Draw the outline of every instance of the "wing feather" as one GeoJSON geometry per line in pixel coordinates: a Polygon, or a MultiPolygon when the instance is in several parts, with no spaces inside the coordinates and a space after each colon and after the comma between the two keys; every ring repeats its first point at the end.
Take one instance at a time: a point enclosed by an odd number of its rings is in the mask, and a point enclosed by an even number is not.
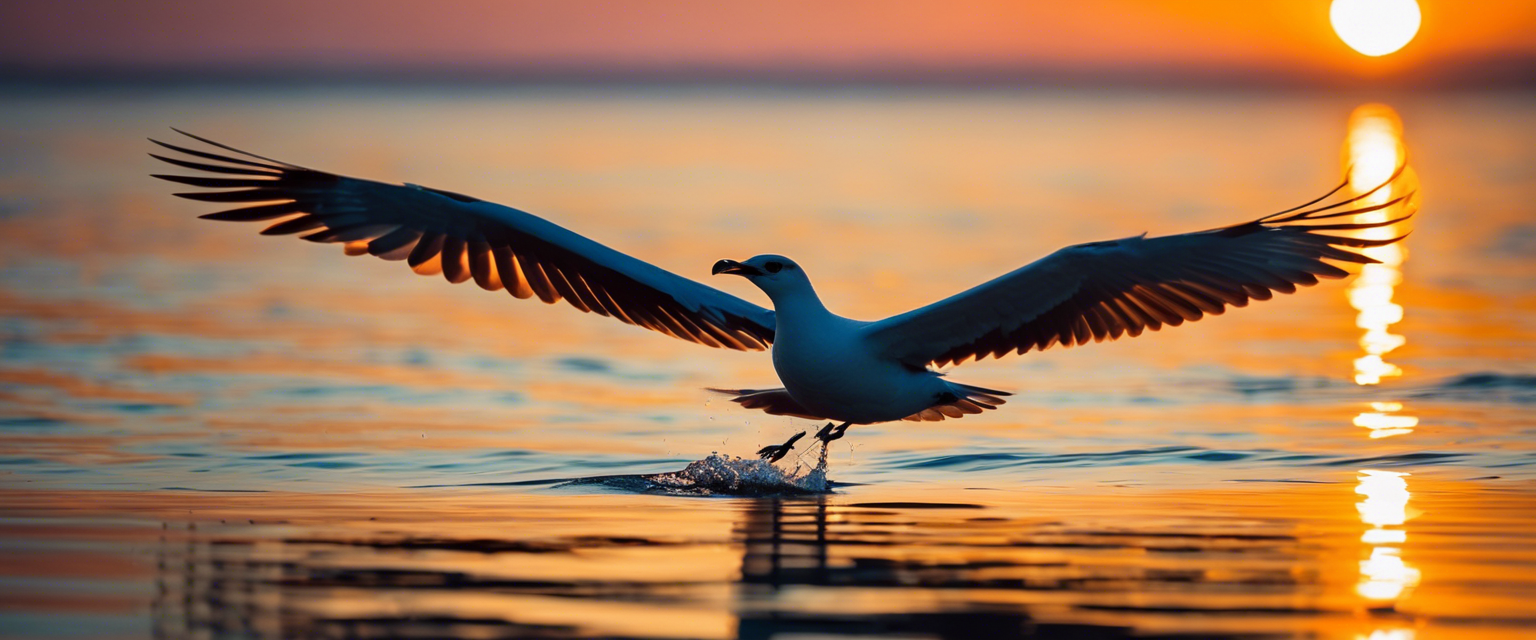
{"type": "Polygon", "coordinates": [[[1349,272],[1327,261],[1366,264],[1377,261],[1357,250],[1390,244],[1402,238],[1372,239],[1328,234],[1323,231],[1349,232],[1391,227],[1410,218],[1417,206],[1414,190],[1365,207],[1356,203],[1384,189],[1389,196],[1404,179],[1406,164],[1381,186],[1335,203],[1316,206],[1343,190],[1347,182],[1308,203],[1237,225],[1188,234],[1151,238],[1140,236],[1073,246],[984,284],[931,305],[868,325],[864,330],[870,344],[885,355],[913,366],[937,366],[1008,354],[1131,337],[1223,313],[1227,307],[1240,307],[1328,279],[1345,277],[1349,272]],[[1391,209],[1402,214],[1375,221],[1333,221],[1391,209]]]}
{"type": "Polygon", "coordinates": [[[239,208],[207,214],[203,218],[237,222],[274,221],[261,232],[266,235],[306,234],[299,237],[313,242],[344,243],[347,255],[372,255],[388,260],[404,260],[417,274],[439,274],[452,284],[473,280],[478,287],[491,291],[504,290],[520,300],[535,297],[552,304],[563,300],[573,307],[705,345],[740,350],[763,350],[774,340],[774,312],[639,260],[525,212],[450,192],[413,185],[397,185],[347,177],[281,162],[178,131],[222,151],[207,151],[151,140],[156,144],[183,156],[149,155],[177,167],[216,175],[153,175],[159,179],[206,190],[175,193],[179,197],[202,202],[242,204],[239,208]]]}

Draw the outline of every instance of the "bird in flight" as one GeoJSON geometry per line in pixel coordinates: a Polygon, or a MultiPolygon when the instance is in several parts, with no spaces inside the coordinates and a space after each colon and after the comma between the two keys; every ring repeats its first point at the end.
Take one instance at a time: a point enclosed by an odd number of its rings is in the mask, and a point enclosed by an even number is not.
{"type": "MultiPolygon", "coordinates": [[[[711,273],[741,276],[762,290],[773,304],[771,310],[639,260],[532,214],[437,188],[353,178],[266,158],[176,130],[218,150],[202,150],[151,140],[179,156],[149,154],[162,161],[206,175],[157,175],[153,177],[204,189],[174,194],[187,199],[236,206],[201,218],[242,222],[269,222],[262,235],[296,235],[313,242],[342,243],[346,253],[404,262],[419,275],[440,275],[453,284],[473,280],[481,289],[570,306],[710,347],[749,351],[770,350],[782,389],[715,389],[745,407],[772,414],[835,421],[816,436],[824,443],[841,436],[849,425],[956,418],[997,408],[1009,393],[951,381],[934,368],[969,360],[1112,340],[1195,320],[1348,273],[1331,262],[1375,263],[1357,249],[1388,245],[1403,238],[1367,239],[1332,233],[1387,227],[1413,215],[1413,190],[1370,206],[1360,202],[1375,193],[1393,195],[1406,163],[1378,187],[1352,197],[1336,197],[1349,181],[1300,206],[1230,226],[1163,237],[1137,236],[1070,246],[971,289],[908,312],[872,322],[839,317],[822,303],[803,267],[777,254],[714,262],[711,273]],[[1403,216],[1383,221],[1356,222],[1351,217],[1402,205],[1403,216]]],[[[798,438],[759,453],[781,456],[798,438]]]]}

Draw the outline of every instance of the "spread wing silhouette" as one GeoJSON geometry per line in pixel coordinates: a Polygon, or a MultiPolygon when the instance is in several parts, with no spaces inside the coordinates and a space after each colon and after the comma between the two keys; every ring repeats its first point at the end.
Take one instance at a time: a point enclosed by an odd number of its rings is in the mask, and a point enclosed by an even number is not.
{"type": "Polygon", "coordinates": [[[1326,194],[1303,205],[1240,224],[1195,233],[1149,238],[1142,236],[1070,246],[1012,272],[939,302],[868,325],[864,335],[877,352],[913,366],[935,366],[1048,348],[1053,345],[1072,346],[1130,336],[1222,313],[1228,305],[1239,307],[1317,283],[1319,278],[1341,278],[1348,273],[1325,260],[1359,263],[1378,262],[1352,249],[1388,245],[1402,238],[1371,240],[1323,233],[1387,227],[1411,217],[1416,203],[1412,190],[1378,205],[1358,206],[1359,201],[1386,188],[1390,196],[1407,166],[1403,164],[1382,186],[1330,205],[1317,206],[1347,186],[1347,180],[1326,194]],[[1396,219],[1373,222],[1338,222],[1342,219],[1400,205],[1407,211],[1396,219]]]}
{"type": "Polygon", "coordinates": [[[206,189],[174,195],[197,201],[237,204],[238,208],[202,215],[205,219],[271,223],[260,232],[265,235],[293,235],[314,242],[344,243],[347,255],[371,255],[387,260],[405,261],[417,274],[440,274],[452,284],[471,280],[487,291],[504,290],[520,300],[534,297],[551,304],[564,300],[576,308],[708,346],[744,350],[763,350],[774,340],[774,312],[637,259],[526,212],[454,193],[410,184],[399,185],[347,177],[258,156],[177,130],[184,135],[229,153],[203,151],[151,140],[181,156],[150,155],[169,164],[211,175],[154,175],[160,179],[206,189]]]}

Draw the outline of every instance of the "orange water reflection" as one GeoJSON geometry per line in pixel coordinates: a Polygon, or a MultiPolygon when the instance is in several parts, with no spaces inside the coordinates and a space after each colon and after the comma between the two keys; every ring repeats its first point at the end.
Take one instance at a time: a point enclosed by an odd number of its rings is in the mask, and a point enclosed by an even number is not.
{"type": "MultiPolygon", "coordinates": [[[[1366,332],[1359,342],[1366,355],[1355,360],[1355,381],[1362,385],[1378,384],[1382,378],[1402,375],[1401,369],[1383,359],[1384,355],[1402,346],[1406,338],[1390,333],[1389,328],[1403,319],[1403,307],[1393,302],[1394,287],[1402,282],[1401,266],[1406,257],[1405,245],[1401,242],[1384,246],[1364,248],[1362,253],[1380,262],[1366,265],[1351,283],[1348,294],[1351,305],[1359,312],[1355,323],[1366,332]]],[[[1351,116],[1345,151],[1350,187],[1358,193],[1364,193],[1386,181],[1405,160],[1406,153],[1402,139],[1402,124],[1395,111],[1383,104],[1368,104],[1357,108],[1351,116]]],[[[1378,205],[1419,187],[1410,167],[1405,173],[1401,189],[1372,193],[1361,200],[1364,205],[1378,205]]],[[[1359,215],[1361,222],[1382,222],[1404,216],[1418,206],[1416,197],[1401,205],[1359,215]]],[[[1368,239],[1389,239],[1402,234],[1404,230],[1400,225],[1363,230],[1360,235],[1368,239]]]]}
{"type": "Polygon", "coordinates": [[[1348,529],[1365,518],[1379,531],[1394,532],[1411,516],[1401,474],[1363,473],[1359,512],[1317,506],[1340,503],[1348,489],[1334,484],[1297,485],[1284,491],[1128,489],[1118,494],[1033,487],[1026,491],[967,492],[959,486],[865,487],[856,494],[770,500],[684,500],[654,496],[476,490],[396,491],[346,494],[215,495],[166,492],[0,491],[1,532],[16,545],[0,552],[0,610],[43,601],[58,612],[95,612],[111,605],[149,618],[165,638],[241,632],[244,638],[378,635],[762,638],[833,627],[856,637],[891,628],[928,631],[932,637],[1013,637],[1092,630],[1097,638],[1168,634],[1226,637],[1399,638],[1416,627],[1443,629],[1466,623],[1509,634],[1528,618],[1520,603],[1536,591],[1528,571],[1530,531],[1497,537],[1461,527],[1495,512],[1515,527],[1536,525],[1533,497],[1464,483],[1426,482],[1441,552],[1422,561],[1445,579],[1410,609],[1359,611],[1358,599],[1406,598],[1419,581],[1419,571],[1386,549],[1360,562],[1361,581],[1335,561],[1360,543],[1348,529]],[[114,584],[154,586],[110,602],[71,589],[84,557],[104,568],[96,578],[114,584]],[[1499,598],[1490,598],[1475,587],[1486,582],[1504,585],[1499,598]]]}
{"type": "MultiPolygon", "coordinates": [[[[1409,536],[1405,524],[1411,516],[1409,506],[1408,473],[1365,468],[1359,472],[1355,493],[1364,497],[1355,505],[1361,521],[1370,527],[1360,535],[1364,556],[1359,562],[1359,578],[1354,590],[1372,610],[1396,605],[1409,596],[1421,579],[1421,571],[1401,557],[1409,536]]],[[[1404,308],[1393,300],[1395,288],[1403,282],[1401,267],[1408,254],[1402,242],[1366,249],[1362,252],[1380,262],[1366,265],[1350,284],[1347,299],[1358,312],[1355,324],[1366,332],[1358,342],[1366,354],[1354,360],[1355,382],[1361,386],[1379,385],[1384,378],[1402,376],[1403,370],[1382,357],[1407,343],[1405,337],[1391,332],[1391,327],[1403,320],[1404,308]]],[[[1388,179],[1406,159],[1401,120],[1391,107],[1381,104],[1369,104],[1356,108],[1350,118],[1345,150],[1350,188],[1362,194],[1388,179]]],[[[1368,429],[1372,439],[1410,434],[1418,424],[1418,417],[1403,414],[1404,403],[1393,401],[1371,401],[1370,410],[1356,415],[1354,425],[1368,429]]],[[[1363,221],[1380,222],[1402,217],[1416,209],[1418,200],[1414,197],[1400,206],[1363,214],[1363,221]]],[[[1363,640],[1411,640],[1416,633],[1411,629],[1374,629],[1369,636],[1358,636],[1363,640]]],[[[1387,239],[1403,234],[1402,225],[1365,231],[1368,239],[1387,239]]],[[[1364,204],[1379,205],[1402,193],[1367,194],[1364,204]]],[[[1419,186],[1411,168],[1405,173],[1404,192],[1419,186]]]]}
{"type": "MultiPolygon", "coordinates": [[[[1403,241],[1385,246],[1365,248],[1362,253],[1380,262],[1367,264],[1350,284],[1348,295],[1351,306],[1358,311],[1356,325],[1365,331],[1359,342],[1366,354],[1354,360],[1356,384],[1363,386],[1379,384],[1383,378],[1402,376],[1402,368],[1383,359],[1385,355],[1404,345],[1407,339],[1389,330],[1403,319],[1403,307],[1393,300],[1395,288],[1403,281],[1401,267],[1408,254],[1403,241]]],[[[1401,120],[1392,108],[1383,104],[1367,104],[1356,108],[1350,119],[1345,151],[1350,187],[1358,193],[1364,193],[1388,179],[1407,158],[1401,120]]],[[[1361,413],[1354,420],[1354,425],[1369,429],[1372,439],[1411,433],[1418,422],[1418,417],[1400,414],[1403,408],[1400,402],[1370,402],[1371,411],[1361,413]]],[[[1380,222],[1403,217],[1417,210],[1419,200],[1416,196],[1399,205],[1361,215],[1363,222],[1380,222]]],[[[1364,204],[1379,205],[1408,190],[1417,191],[1419,185],[1412,168],[1408,168],[1398,191],[1372,193],[1364,198],[1364,204]]],[[[1386,239],[1403,235],[1404,224],[1366,230],[1361,234],[1368,239],[1386,239]]]]}

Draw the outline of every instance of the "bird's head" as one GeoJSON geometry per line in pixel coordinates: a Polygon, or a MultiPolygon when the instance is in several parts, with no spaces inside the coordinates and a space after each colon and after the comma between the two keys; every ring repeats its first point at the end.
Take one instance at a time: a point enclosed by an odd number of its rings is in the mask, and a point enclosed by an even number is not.
{"type": "Polygon", "coordinates": [[[781,255],[766,254],[753,257],[745,261],[721,260],[715,263],[712,269],[712,275],[729,274],[742,276],[773,298],[777,298],[779,294],[801,291],[811,291],[810,281],[802,269],[792,260],[781,255]]]}

